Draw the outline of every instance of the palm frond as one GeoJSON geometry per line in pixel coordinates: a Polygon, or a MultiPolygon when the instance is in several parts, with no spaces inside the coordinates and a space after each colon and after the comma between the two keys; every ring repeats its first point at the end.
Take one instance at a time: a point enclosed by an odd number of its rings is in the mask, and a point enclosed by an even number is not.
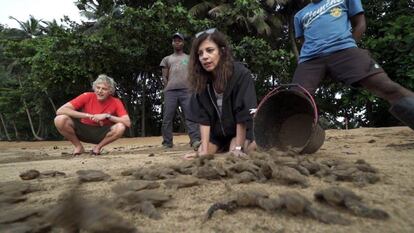
{"type": "Polygon", "coordinates": [[[210,10],[209,10],[208,14],[214,18],[218,17],[218,16],[222,15],[226,12],[229,12],[231,9],[231,5],[227,3],[223,3],[223,4],[216,6],[210,10]]]}
{"type": "Polygon", "coordinates": [[[9,16],[9,19],[13,19],[14,20],[20,25],[21,29],[23,29],[23,31],[26,27],[26,25],[24,24],[25,23],[12,16],[9,16]]]}
{"type": "Polygon", "coordinates": [[[204,1],[204,2],[194,5],[189,11],[190,14],[194,16],[196,16],[207,12],[216,5],[211,2],[204,1]]]}
{"type": "Polygon", "coordinates": [[[262,35],[264,34],[266,35],[270,35],[272,30],[268,23],[265,21],[263,17],[253,17],[253,19],[251,23],[255,28],[258,33],[262,35]]]}
{"type": "Polygon", "coordinates": [[[235,19],[236,23],[240,25],[240,26],[245,28],[250,32],[249,20],[244,16],[242,15],[236,15],[235,19]]]}
{"type": "Polygon", "coordinates": [[[96,20],[98,17],[94,12],[90,11],[81,11],[80,14],[82,16],[89,20],[96,20]]]}
{"type": "Polygon", "coordinates": [[[275,2],[275,0],[266,0],[265,2],[267,6],[272,7],[274,6],[275,2]]]}
{"type": "Polygon", "coordinates": [[[267,19],[267,21],[270,25],[272,28],[279,29],[282,27],[283,23],[281,19],[281,18],[276,15],[270,15],[267,19]]]}
{"type": "Polygon", "coordinates": [[[284,5],[290,2],[296,1],[298,0],[275,0],[276,4],[283,5],[284,5]]]}
{"type": "Polygon", "coordinates": [[[298,0],[266,0],[265,3],[268,7],[274,7],[276,5],[285,5],[291,2],[296,1],[298,0]]]}

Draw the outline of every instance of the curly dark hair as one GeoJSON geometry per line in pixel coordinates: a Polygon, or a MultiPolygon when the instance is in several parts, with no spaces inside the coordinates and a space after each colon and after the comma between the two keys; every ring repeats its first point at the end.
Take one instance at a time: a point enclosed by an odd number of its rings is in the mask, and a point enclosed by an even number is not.
{"type": "Polygon", "coordinates": [[[223,93],[229,80],[231,79],[233,72],[233,61],[234,61],[231,49],[225,35],[217,30],[212,33],[205,32],[193,40],[190,54],[189,67],[189,81],[192,89],[197,93],[201,93],[206,87],[208,80],[211,79],[215,90],[219,93],[223,93]],[[206,40],[209,40],[215,43],[219,49],[220,57],[219,63],[217,64],[216,71],[217,76],[213,76],[212,72],[208,72],[203,68],[201,63],[199,59],[198,50],[201,43],[206,40]]]}

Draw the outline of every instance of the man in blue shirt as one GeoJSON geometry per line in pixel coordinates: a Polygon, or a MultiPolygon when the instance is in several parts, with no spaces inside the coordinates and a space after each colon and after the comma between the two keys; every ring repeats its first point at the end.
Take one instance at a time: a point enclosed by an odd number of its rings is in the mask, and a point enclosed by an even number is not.
{"type": "Polygon", "coordinates": [[[360,86],[371,92],[375,95],[388,101],[391,105],[390,112],[396,117],[411,128],[414,129],[414,93],[391,80],[385,72],[376,61],[372,59],[368,51],[363,49],[358,48],[356,42],[360,40],[366,28],[366,24],[363,7],[360,0],[313,0],[308,5],[301,10],[295,15],[294,22],[296,38],[300,40],[303,45],[301,51],[298,65],[293,78],[293,83],[299,84],[313,94],[318,87],[322,79],[329,75],[334,80],[356,87],[360,86]]]}

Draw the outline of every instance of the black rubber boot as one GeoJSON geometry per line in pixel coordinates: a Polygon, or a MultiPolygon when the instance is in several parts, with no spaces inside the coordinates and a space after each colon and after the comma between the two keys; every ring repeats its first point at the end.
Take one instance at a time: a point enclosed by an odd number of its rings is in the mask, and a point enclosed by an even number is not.
{"type": "Polygon", "coordinates": [[[408,126],[412,129],[414,130],[414,97],[405,97],[398,100],[394,105],[393,104],[389,110],[390,113],[395,117],[408,126]]]}

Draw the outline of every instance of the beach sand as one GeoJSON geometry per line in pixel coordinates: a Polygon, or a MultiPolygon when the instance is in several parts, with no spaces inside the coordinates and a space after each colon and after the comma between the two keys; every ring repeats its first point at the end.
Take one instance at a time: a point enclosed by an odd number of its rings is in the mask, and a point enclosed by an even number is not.
{"type": "MultiPolygon", "coordinates": [[[[414,132],[407,127],[393,127],[389,128],[362,128],[350,130],[327,130],[325,143],[317,153],[307,156],[310,160],[319,161],[338,160],[352,162],[362,159],[377,169],[380,180],[376,183],[359,186],[352,182],[330,180],[311,175],[307,176],[309,183],[308,187],[282,184],[274,180],[239,183],[227,177],[210,180],[202,179],[199,185],[179,189],[166,187],[164,179],[155,179],[160,185],[156,190],[170,195],[171,199],[156,208],[160,215],[160,219],[151,218],[137,211],[128,211],[120,208],[112,210],[137,228],[141,232],[240,232],[347,232],[414,232],[414,132]],[[232,212],[216,211],[209,220],[205,221],[206,212],[212,204],[222,201],[236,192],[251,190],[265,192],[271,197],[278,197],[279,194],[294,191],[298,192],[309,199],[315,207],[330,210],[351,221],[349,225],[326,224],[304,215],[294,215],[284,211],[267,212],[259,208],[239,208],[232,212]],[[332,186],[338,186],[348,188],[360,196],[366,205],[387,212],[390,217],[384,220],[360,217],[340,208],[328,206],[315,201],[313,196],[316,191],[332,186]]],[[[78,179],[77,170],[102,170],[112,178],[101,181],[84,183],[80,185],[83,197],[89,200],[112,200],[117,197],[111,189],[115,184],[132,182],[134,176],[125,176],[120,174],[129,169],[164,167],[186,163],[182,156],[191,151],[186,134],[174,137],[175,146],[171,149],[162,149],[161,144],[161,137],[135,138],[123,138],[104,148],[103,155],[93,157],[86,154],[75,157],[71,156],[72,148],[68,141],[12,142],[0,142],[0,175],[2,184],[17,182],[27,183],[39,187],[40,191],[25,194],[26,200],[7,206],[8,210],[53,209],[64,194],[68,193],[78,179]],[[19,175],[30,169],[35,169],[41,172],[52,170],[64,172],[67,176],[45,177],[22,181],[19,175]]],[[[0,221],[0,229],[6,230],[13,226],[0,221]]],[[[219,155],[213,160],[225,160],[225,155],[219,155]]],[[[91,150],[92,144],[85,144],[86,150],[91,150]]],[[[59,228],[53,228],[51,232],[61,232],[59,228]]],[[[3,209],[1,217],[7,216],[3,209]]]]}

